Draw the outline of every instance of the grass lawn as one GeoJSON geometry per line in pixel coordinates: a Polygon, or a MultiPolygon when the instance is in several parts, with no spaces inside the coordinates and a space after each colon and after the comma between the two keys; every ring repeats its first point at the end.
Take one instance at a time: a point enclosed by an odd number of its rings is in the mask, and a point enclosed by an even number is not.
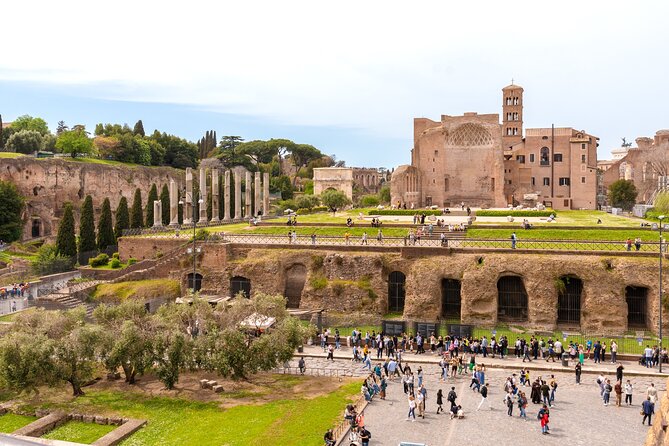
{"type": "Polygon", "coordinates": [[[21,311],[15,312],[7,314],[0,316],[0,322],[13,322],[18,315],[26,313],[32,311],[34,311],[34,307],[32,307],[21,311]]]}
{"type": "Polygon", "coordinates": [[[150,280],[131,281],[112,283],[106,283],[98,285],[93,295],[93,300],[104,302],[117,302],[131,298],[148,299],[163,297],[170,299],[177,298],[180,294],[180,285],[177,280],[161,279],[148,279],[150,280]]]}
{"type": "Polygon", "coordinates": [[[0,158],[17,158],[22,156],[26,156],[24,154],[13,152],[0,152],[0,158]]]}
{"type": "MultiPolygon", "coordinates": [[[[601,211],[589,210],[567,210],[563,211],[556,211],[557,219],[555,223],[548,223],[544,221],[536,222],[532,223],[539,226],[548,226],[558,228],[561,226],[572,226],[597,227],[597,219],[603,220],[601,226],[620,227],[639,227],[642,222],[649,222],[649,220],[645,220],[634,217],[618,216],[601,211]]],[[[514,222],[509,222],[504,218],[499,218],[481,217],[474,222],[474,226],[495,224],[496,225],[505,225],[519,227],[523,220],[523,217],[515,217],[514,222]]]]}
{"type": "Polygon", "coordinates": [[[100,425],[93,423],[88,423],[76,421],[70,421],[65,424],[60,426],[44,435],[41,438],[87,444],[91,444],[117,427],[113,425],[100,425]]]}
{"type": "MultiPolygon", "coordinates": [[[[303,227],[299,226],[293,227],[279,227],[275,226],[255,227],[249,227],[233,230],[223,231],[227,233],[244,234],[287,235],[290,230],[295,230],[298,235],[308,236],[314,233],[321,236],[338,236],[343,237],[346,232],[353,236],[361,236],[365,231],[369,238],[375,238],[379,229],[370,227],[355,227],[350,228],[342,227],[303,227]]],[[[408,235],[408,228],[382,228],[383,235],[386,237],[403,237],[408,235]]]]}
{"type": "Polygon", "coordinates": [[[90,268],[97,270],[120,270],[125,268],[129,265],[128,264],[122,262],[118,268],[112,268],[111,265],[111,259],[110,262],[105,265],[93,267],[90,268]]]}
{"type": "Polygon", "coordinates": [[[609,230],[589,229],[575,230],[554,228],[548,229],[524,230],[522,228],[496,229],[484,229],[473,227],[466,231],[467,238],[480,239],[498,239],[509,240],[512,233],[515,232],[520,243],[523,239],[528,240],[581,240],[604,241],[619,241],[622,245],[628,237],[633,240],[638,236],[642,241],[655,242],[659,242],[659,234],[654,231],[642,230],[633,228],[625,229],[613,229],[609,230]]]}
{"type": "Polygon", "coordinates": [[[10,433],[27,425],[38,419],[30,416],[17,415],[12,413],[7,413],[7,414],[0,416],[0,432],[5,433],[10,433]]]}
{"type": "MultiPolygon", "coordinates": [[[[340,419],[345,403],[359,393],[360,381],[347,381],[332,392],[313,398],[280,399],[263,404],[243,404],[238,399],[234,406],[223,409],[218,402],[202,402],[169,397],[152,397],[136,391],[87,390],[87,394],[72,401],[44,405],[74,411],[102,414],[115,414],[126,417],[148,419],[147,425],[124,442],[123,446],[170,445],[201,445],[258,446],[272,444],[289,446],[293,445],[322,446],[322,434],[340,419]]],[[[290,376],[288,382],[301,384],[301,378],[290,376]]]]}

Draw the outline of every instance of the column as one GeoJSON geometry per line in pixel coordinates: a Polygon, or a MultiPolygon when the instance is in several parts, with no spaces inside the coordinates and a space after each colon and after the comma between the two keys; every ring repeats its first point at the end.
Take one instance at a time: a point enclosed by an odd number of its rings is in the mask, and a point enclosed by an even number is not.
{"type": "Polygon", "coordinates": [[[154,218],[153,227],[156,228],[161,227],[163,226],[162,221],[162,201],[160,200],[154,200],[153,205],[154,218]]]}
{"type": "Polygon", "coordinates": [[[242,220],[241,205],[241,174],[239,174],[239,169],[234,174],[234,182],[235,186],[234,190],[235,198],[235,207],[234,220],[242,220]]]}
{"type": "Polygon", "coordinates": [[[193,192],[193,177],[192,170],[189,166],[186,170],[186,191],[184,199],[183,212],[183,224],[188,225],[193,224],[193,192]]]}
{"type": "Polygon", "coordinates": [[[231,220],[230,215],[230,171],[226,170],[224,173],[224,219],[225,222],[229,222],[231,220]]]}
{"type": "Polygon", "coordinates": [[[170,199],[170,219],[169,226],[174,227],[178,226],[178,189],[175,181],[171,178],[169,187],[170,199]]]}
{"type": "Polygon", "coordinates": [[[211,171],[211,190],[212,212],[212,217],[210,221],[212,223],[216,223],[220,222],[219,215],[219,173],[217,168],[213,168],[211,171]]]}
{"type": "Polygon", "coordinates": [[[258,213],[261,207],[261,172],[255,172],[254,179],[254,208],[253,215],[258,217],[258,213]]]}
{"type": "Polygon", "coordinates": [[[263,204],[262,208],[263,216],[264,217],[269,215],[269,194],[270,176],[268,171],[263,174],[263,204]]]}
{"type": "Polygon", "coordinates": [[[246,171],[245,176],[245,200],[244,215],[244,219],[250,219],[252,208],[251,210],[252,202],[251,204],[252,180],[252,176],[250,171],[246,171]]]}
{"type": "Polygon", "coordinates": [[[194,197],[194,200],[199,200],[201,197],[202,201],[199,207],[199,224],[207,224],[207,192],[206,171],[204,167],[200,167],[200,175],[199,179],[200,189],[199,188],[200,196],[198,197],[194,197]]]}

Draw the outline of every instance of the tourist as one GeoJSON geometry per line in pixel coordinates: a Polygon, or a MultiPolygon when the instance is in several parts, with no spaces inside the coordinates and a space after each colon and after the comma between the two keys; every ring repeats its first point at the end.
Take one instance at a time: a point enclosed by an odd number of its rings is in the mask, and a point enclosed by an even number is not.
{"type": "Polygon", "coordinates": [[[513,393],[510,391],[508,391],[505,396],[503,400],[507,407],[507,415],[511,417],[512,415],[514,402],[513,401],[513,393]]]}
{"type": "Polygon", "coordinates": [[[604,387],[603,397],[604,405],[607,406],[609,405],[610,396],[611,392],[613,389],[610,383],[610,380],[607,379],[605,384],[604,387]]]}
{"type": "Polygon", "coordinates": [[[640,251],[641,247],[641,239],[638,237],[637,237],[634,242],[635,248],[636,251],[640,251]]]}
{"type": "Polygon", "coordinates": [[[550,403],[550,388],[546,381],[542,380],[541,383],[540,389],[543,402],[544,405],[549,405],[550,403]]]}
{"type": "Polygon", "coordinates": [[[518,405],[520,413],[520,417],[525,419],[526,422],[527,420],[526,410],[527,404],[527,399],[525,393],[521,391],[518,396],[518,405]]]}
{"type": "Polygon", "coordinates": [[[447,400],[451,405],[452,406],[456,405],[457,395],[457,394],[455,391],[455,387],[451,387],[451,389],[448,394],[447,399],[447,400]]]}
{"type": "Polygon", "coordinates": [[[385,400],[386,398],[387,382],[385,378],[386,377],[382,377],[380,381],[380,398],[381,400],[385,400]]]}
{"type": "Polygon", "coordinates": [[[649,387],[647,389],[647,396],[653,404],[657,402],[658,398],[658,395],[657,390],[654,385],[654,383],[651,383],[649,387]]]}
{"type": "Polygon", "coordinates": [[[360,439],[359,430],[357,426],[353,426],[355,427],[352,427],[349,433],[349,446],[360,446],[360,439]]]}
{"type": "Polygon", "coordinates": [[[577,362],[575,366],[575,370],[576,384],[580,385],[581,383],[581,381],[582,367],[580,362],[577,362]]]}
{"type": "Polygon", "coordinates": [[[616,406],[620,407],[621,406],[622,398],[622,391],[623,393],[622,387],[622,383],[619,379],[619,381],[617,381],[614,387],[615,395],[616,393],[616,406]]]}
{"type": "Polygon", "coordinates": [[[543,412],[540,411],[539,417],[541,424],[542,434],[546,435],[550,433],[549,430],[549,412],[544,404],[543,412]]]}
{"type": "Polygon", "coordinates": [[[550,406],[553,407],[554,405],[555,395],[558,385],[557,381],[554,376],[555,375],[551,375],[550,388],[551,388],[550,397],[550,406]]]}
{"type": "Polygon", "coordinates": [[[423,418],[424,420],[424,397],[423,393],[419,390],[416,394],[416,406],[418,410],[418,416],[423,418]]]}
{"type": "Polygon", "coordinates": [[[622,384],[623,378],[623,372],[624,368],[622,364],[620,364],[616,369],[616,380],[621,382],[622,384]]]}
{"type": "Polygon", "coordinates": [[[302,356],[299,360],[298,365],[300,372],[301,375],[304,375],[305,369],[306,371],[305,361],[303,357],[302,356]]]}
{"type": "Polygon", "coordinates": [[[359,438],[361,442],[361,446],[369,446],[369,441],[371,438],[371,434],[363,425],[359,430],[359,438]]]}
{"type": "Polygon", "coordinates": [[[599,341],[597,340],[594,345],[593,349],[594,355],[594,363],[600,363],[601,345],[599,341]]]}
{"type": "Polygon", "coordinates": [[[350,234],[347,230],[344,235],[346,245],[350,245],[350,234]]]}
{"type": "Polygon", "coordinates": [[[326,360],[331,360],[333,363],[334,361],[334,349],[332,345],[331,344],[327,346],[327,356],[326,360]]]}
{"type": "MultiPolygon", "coordinates": [[[[488,393],[488,389],[486,384],[484,383],[481,388],[480,393],[480,394],[482,398],[477,408],[477,411],[480,410],[481,406],[486,402],[488,393]]],[[[490,403],[489,406],[490,410],[492,410],[492,406],[490,403]]]]}
{"type": "Polygon", "coordinates": [[[409,409],[407,417],[407,421],[412,420],[410,421],[414,422],[416,418],[415,415],[416,403],[415,398],[413,395],[409,395],[408,399],[408,403],[409,409]]]}
{"type": "Polygon", "coordinates": [[[311,237],[311,241],[312,245],[315,245],[316,243],[316,236],[315,232],[312,232],[311,237]]]}
{"type": "Polygon", "coordinates": [[[602,361],[606,361],[605,357],[606,351],[606,343],[604,342],[602,342],[601,347],[601,356],[600,360],[602,361]]]}
{"type": "Polygon", "coordinates": [[[642,424],[645,424],[646,419],[648,419],[648,425],[651,426],[651,420],[652,416],[654,413],[654,402],[652,401],[650,395],[642,404],[642,416],[643,414],[642,424]]]}
{"type": "Polygon", "coordinates": [[[646,367],[648,368],[652,367],[653,348],[652,350],[649,346],[650,345],[646,345],[646,347],[644,350],[644,358],[646,367]]]}
{"type": "Polygon", "coordinates": [[[629,379],[627,381],[624,388],[625,396],[625,403],[628,405],[632,405],[633,386],[632,385],[629,379]]]}
{"type": "Polygon", "coordinates": [[[514,231],[511,235],[511,247],[512,249],[516,249],[517,237],[514,231]]]}
{"type": "Polygon", "coordinates": [[[328,429],[324,435],[325,446],[335,446],[336,442],[332,429],[328,429]]]}
{"type": "Polygon", "coordinates": [[[365,232],[364,231],[361,240],[361,245],[368,245],[367,238],[367,233],[365,232]]]}
{"type": "Polygon", "coordinates": [[[626,249],[627,251],[631,251],[632,243],[631,237],[630,239],[629,236],[625,243],[626,245],[626,249]]]}
{"type": "Polygon", "coordinates": [[[383,234],[381,229],[379,229],[377,235],[377,241],[380,243],[384,242],[383,241],[383,234]]]}

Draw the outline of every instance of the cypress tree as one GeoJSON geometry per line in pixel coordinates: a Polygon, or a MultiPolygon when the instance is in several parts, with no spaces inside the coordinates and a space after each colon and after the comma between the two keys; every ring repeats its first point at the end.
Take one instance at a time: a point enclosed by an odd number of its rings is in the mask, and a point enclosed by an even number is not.
{"type": "Polygon", "coordinates": [[[147,227],[151,227],[154,222],[154,201],[158,199],[157,185],[153,183],[148,195],[146,209],[146,220],[145,222],[147,227]]]}
{"type": "Polygon", "coordinates": [[[142,137],[146,136],[145,135],[145,131],[144,129],[142,119],[138,120],[134,127],[133,132],[134,135],[138,135],[142,137]]]}
{"type": "Polygon", "coordinates": [[[64,213],[59,226],[57,236],[56,245],[58,254],[68,257],[75,257],[77,253],[77,247],[76,243],[74,219],[71,202],[66,202],[64,206],[64,213]]]}
{"type": "Polygon", "coordinates": [[[2,115],[0,115],[0,149],[2,149],[4,148],[3,135],[3,128],[2,119],[2,115]]]}
{"type": "Polygon", "coordinates": [[[79,252],[82,253],[88,252],[96,250],[96,244],[95,227],[93,205],[91,196],[87,195],[84,201],[84,203],[81,209],[80,220],[79,252]]]}
{"type": "Polygon", "coordinates": [[[223,207],[228,204],[224,202],[224,179],[220,177],[219,182],[219,219],[223,221],[225,208],[223,207]]]}
{"type": "Polygon", "coordinates": [[[134,196],[130,216],[130,228],[141,228],[144,226],[143,221],[143,216],[142,203],[141,192],[139,188],[137,188],[134,194],[134,196]]]}
{"type": "Polygon", "coordinates": [[[115,216],[116,218],[114,230],[115,236],[117,239],[123,235],[123,230],[130,229],[129,216],[129,212],[128,205],[126,197],[122,196],[119,202],[116,212],[115,216]]]}
{"type": "Polygon", "coordinates": [[[170,203],[169,190],[167,184],[164,184],[161,191],[160,197],[162,208],[162,217],[161,217],[163,225],[168,225],[170,222],[170,203]]]}
{"type": "Polygon", "coordinates": [[[194,218],[194,222],[197,222],[199,219],[199,212],[200,207],[199,202],[200,197],[199,194],[199,181],[195,181],[195,179],[194,178],[193,185],[193,195],[192,200],[194,216],[190,216],[194,218]]]}
{"type": "Polygon", "coordinates": [[[116,245],[116,243],[112,221],[112,216],[109,198],[105,198],[103,202],[100,218],[98,223],[97,246],[100,251],[106,250],[108,246],[116,245]]]}

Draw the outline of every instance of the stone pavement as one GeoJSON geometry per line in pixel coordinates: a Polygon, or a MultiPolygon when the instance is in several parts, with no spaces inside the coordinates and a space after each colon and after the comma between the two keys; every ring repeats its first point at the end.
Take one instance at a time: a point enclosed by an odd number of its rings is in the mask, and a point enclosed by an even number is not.
{"type": "MultiPolygon", "coordinates": [[[[645,397],[646,389],[652,381],[663,396],[666,390],[665,379],[660,375],[652,376],[640,375],[628,377],[634,386],[633,407],[616,407],[614,394],[611,406],[604,406],[600,396],[595,374],[583,374],[581,386],[576,384],[570,368],[568,372],[534,371],[530,372],[531,380],[540,375],[548,378],[552,372],[559,382],[555,406],[551,411],[551,435],[542,435],[536,416],[540,406],[529,403],[527,410],[528,421],[519,418],[518,407],[514,405],[513,417],[508,417],[506,406],[502,403],[504,379],[510,374],[519,371],[523,363],[518,359],[495,360],[495,367],[491,367],[487,361],[486,381],[490,387],[488,401],[493,408],[484,405],[480,412],[475,410],[481,399],[479,394],[469,389],[470,377],[466,375],[451,378],[445,383],[439,382],[440,369],[434,356],[425,355],[425,362],[420,364],[424,371],[428,395],[426,417],[412,422],[406,421],[408,403],[399,381],[389,383],[386,401],[375,398],[365,411],[365,424],[372,434],[371,445],[394,446],[401,441],[423,443],[429,446],[449,445],[453,444],[511,446],[540,444],[545,445],[596,445],[637,446],[643,444],[648,427],[641,425],[640,404],[645,397]],[[436,392],[440,387],[444,394],[444,403],[451,386],[455,386],[459,401],[465,412],[465,420],[450,420],[448,415],[436,415],[436,392]]],[[[326,361],[319,346],[305,349],[306,372],[320,370],[346,370],[353,376],[364,376],[368,373],[359,362],[353,363],[347,351],[342,352],[345,359],[326,361]]],[[[606,377],[615,378],[614,368],[610,364],[600,366],[606,377]]],[[[644,372],[637,366],[627,363],[625,371],[644,372]]],[[[414,370],[418,367],[413,355],[407,355],[414,370]]],[[[291,367],[297,367],[297,357],[290,362],[291,367]]],[[[599,366],[587,366],[592,370],[599,372],[599,366]]],[[[525,391],[529,400],[530,388],[526,386],[525,391]]]]}

